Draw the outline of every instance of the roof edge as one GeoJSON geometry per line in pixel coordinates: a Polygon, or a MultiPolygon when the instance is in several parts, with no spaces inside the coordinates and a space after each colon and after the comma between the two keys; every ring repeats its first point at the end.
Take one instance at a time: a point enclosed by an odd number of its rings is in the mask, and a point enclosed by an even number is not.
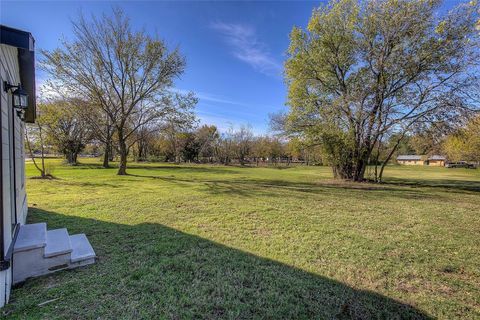
{"type": "Polygon", "coordinates": [[[3,44],[13,46],[18,48],[25,49],[30,51],[34,51],[34,45],[35,41],[31,33],[29,32],[17,29],[3,25],[0,25],[0,43],[3,44]]]}

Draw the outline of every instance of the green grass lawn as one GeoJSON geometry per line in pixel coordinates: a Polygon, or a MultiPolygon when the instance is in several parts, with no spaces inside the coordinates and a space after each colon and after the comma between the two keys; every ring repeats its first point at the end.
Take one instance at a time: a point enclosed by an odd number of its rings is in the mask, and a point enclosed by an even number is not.
{"type": "MultiPolygon", "coordinates": [[[[65,227],[72,233],[86,233],[98,256],[96,265],[29,280],[14,289],[10,303],[2,312],[10,318],[127,319],[243,318],[364,319],[458,318],[480,319],[480,170],[393,166],[386,169],[386,183],[381,185],[335,182],[327,167],[249,168],[198,165],[132,164],[128,176],[115,176],[116,169],[101,169],[96,160],[81,160],[85,163],[75,168],[54,164],[54,180],[28,179],[29,223],[45,221],[50,229],[65,227]],[[57,299],[42,306],[37,305],[52,299],[57,299]]],[[[29,177],[37,174],[30,163],[26,168],[29,177]]]]}

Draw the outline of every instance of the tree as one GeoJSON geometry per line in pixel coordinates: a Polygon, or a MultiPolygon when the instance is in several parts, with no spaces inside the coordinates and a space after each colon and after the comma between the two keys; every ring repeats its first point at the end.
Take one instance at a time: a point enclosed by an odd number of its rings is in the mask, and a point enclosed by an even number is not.
{"type": "Polygon", "coordinates": [[[245,164],[246,157],[249,155],[252,148],[253,138],[254,138],[253,133],[250,127],[245,126],[241,126],[238,130],[234,132],[232,137],[233,139],[235,154],[237,158],[241,165],[245,164]]]}
{"type": "Polygon", "coordinates": [[[184,132],[179,134],[179,136],[181,144],[181,153],[183,161],[188,162],[192,162],[198,160],[198,157],[200,149],[200,145],[196,137],[194,132],[184,132]]]}
{"type": "Polygon", "coordinates": [[[181,161],[182,153],[182,147],[184,142],[182,134],[189,131],[192,128],[196,126],[197,120],[195,116],[192,112],[173,112],[168,115],[162,124],[160,129],[165,136],[168,142],[168,149],[170,149],[170,155],[172,156],[175,163],[179,163],[181,161]]]}
{"type": "Polygon", "coordinates": [[[469,121],[465,127],[458,130],[446,138],[443,144],[443,149],[450,160],[455,161],[461,161],[459,160],[480,162],[480,116],[476,116],[469,121]]]}
{"type": "Polygon", "coordinates": [[[195,134],[197,142],[199,146],[199,151],[198,156],[203,160],[207,159],[208,162],[212,162],[215,155],[215,147],[220,137],[219,133],[216,126],[212,125],[204,125],[196,130],[195,134]]]}
{"type": "Polygon", "coordinates": [[[103,145],[103,162],[102,164],[104,168],[110,168],[109,162],[113,160],[114,140],[115,127],[110,118],[103,110],[98,102],[92,101],[87,102],[89,103],[85,103],[83,108],[78,109],[78,116],[86,120],[87,125],[92,134],[92,138],[103,145]]]}
{"type": "Polygon", "coordinates": [[[417,126],[415,130],[408,140],[410,146],[414,151],[417,155],[435,154],[439,154],[442,152],[441,147],[443,141],[448,134],[455,130],[456,126],[454,127],[446,122],[435,122],[430,124],[417,126]]]}
{"type": "MultiPolygon", "coordinates": [[[[43,127],[40,116],[38,114],[37,118],[34,124],[30,124],[25,126],[25,143],[28,150],[33,163],[35,167],[40,173],[40,178],[44,179],[52,176],[47,172],[47,168],[45,165],[45,143],[44,138],[43,127]],[[37,163],[32,145],[36,143],[40,152],[40,164],[37,163]]],[[[37,113],[40,111],[37,109],[37,113]]]]}
{"type": "Polygon", "coordinates": [[[77,110],[84,107],[85,102],[78,99],[58,99],[41,104],[40,108],[41,112],[41,122],[44,128],[45,136],[45,140],[49,142],[56,147],[57,151],[63,154],[68,164],[72,165],[76,165],[78,155],[83,149],[90,138],[90,132],[87,123],[83,118],[78,116],[77,110]]]}
{"type": "Polygon", "coordinates": [[[264,162],[269,156],[269,137],[265,136],[261,136],[255,138],[252,148],[251,153],[257,166],[258,166],[260,162],[264,162]]]}
{"type": "Polygon", "coordinates": [[[216,154],[220,163],[226,165],[230,164],[231,161],[235,154],[234,130],[231,126],[226,132],[222,133],[215,149],[216,154]]]}
{"type": "Polygon", "coordinates": [[[146,161],[148,158],[151,151],[150,149],[154,147],[155,132],[159,129],[157,128],[146,125],[138,128],[134,135],[136,142],[135,147],[133,151],[135,161],[146,161]]]}
{"type": "Polygon", "coordinates": [[[114,127],[120,159],[118,175],[126,175],[127,159],[131,147],[136,141],[132,138],[137,129],[151,122],[159,121],[170,113],[182,110],[190,110],[197,101],[191,93],[185,96],[172,92],[173,80],[183,73],[185,66],[185,60],[177,49],[169,50],[164,42],[157,37],[152,37],[143,30],[139,31],[132,30],[129,20],[120,9],[114,9],[112,16],[93,17],[88,22],[82,14],[73,25],[74,42],[63,40],[62,47],[52,51],[42,51],[44,58],[40,64],[52,77],[51,86],[67,91],[71,95],[87,98],[98,106],[114,127]]]}
{"type": "Polygon", "coordinates": [[[390,150],[385,150],[386,158],[375,180],[380,181],[384,166],[388,162],[403,138],[418,124],[444,120],[455,121],[465,112],[478,108],[468,96],[471,86],[478,81],[476,73],[478,69],[478,34],[474,27],[477,20],[476,3],[462,4],[452,11],[438,18],[435,11],[440,5],[440,1],[424,0],[373,0],[362,2],[351,0],[338,0],[314,10],[306,31],[294,27],[290,37],[289,57],[285,64],[288,89],[288,103],[290,110],[284,123],[291,135],[303,136],[310,145],[320,145],[326,162],[333,167],[334,177],[359,181],[363,180],[366,168],[376,147],[388,145],[382,142],[395,135],[399,138],[390,150]]]}
{"type": "MultiPolygon", "coordinates": [[[[263,163],[266,159],[267,160],[276,165],[278,160],[281,160],[284,156],[285,158],[287,153],[285,145],[278,137],[260,136],[253,139],[252,147],[250,153],[255,159],[257,166],[258,166],[260,159],[263,163]]],[[[288,156],[289,161],[291,156],[288,156]]]]}

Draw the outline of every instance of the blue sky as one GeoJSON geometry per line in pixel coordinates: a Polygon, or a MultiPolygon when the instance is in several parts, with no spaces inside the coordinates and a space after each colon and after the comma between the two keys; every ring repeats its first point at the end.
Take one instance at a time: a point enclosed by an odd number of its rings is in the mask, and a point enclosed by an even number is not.
{"type": "MultiPolygon", "coordinates": [[[[175,83],[178,90],[195,91],[200,100],[196,110],[202,123],[215,124],[222,130],[226,130],[230,125],[237,126],[250,123],[255,133],[262,134],[268,132],[268,114],[285,110],[286,90],[282,75],[282,66],[286,57],[285,53],[289,43],[288,36],[293,26],[305,27],[314,7],[320,5],[321,1],[217,1],[177,2],[159,1],[143,2],[137,1],[123,2],[69,1],[35,2],[1,0],[0,5],[0,23],[31,32],[35,38],[37,49],[53,49],[59,46],[59,39],[63,36],[72,39],[70,20],[77,18],[80,10],[87,15],[109,13],[113,5],[121,7],[131,19],[134,28],[144,28],[149,32],[158,34],[172,47],[178,46],[187,59],[187,68],[185,74],[175,83]]],[[[46,76],[38,71],[37,82],[41,82],[46,76]]],[[[458,1],[446,1],[448,7],[458,1]]]]}
{"type": "MultiPolygon", "coordinates": [[[[111,11],[112,6],[118,6],[124,9],[136,28],[145,28],[148,32],[157,33],[172,47],[178,46],[187,59],[187,68],[185,74],[176,83],[176,87],[181,90],[196,92],[199,100],[196,110],[199,117],[203,123],[216,124],[221,130],[225,130],[231,125],[250,124],[256,133],[266,133],[268,129],[268,114],[285,109],[286,89],[282,75],[282,67],[289,42],[288,35],[294,25],[305,26],[313,8],[321,2],[300,1],[290,2],[234,2],[230,1],[216,2],[124,2],[73,2],[32,2],[2,1],[0,19],[2,24],[32,32],[36,40],[36,49],[53,49],[59,46],[59,39],[63,36],[72,39],[70,21],[78,16],[80,10],[87,15],[111,11]]],[[[38,83],[46,76],[37,71],[38,83]]]]}

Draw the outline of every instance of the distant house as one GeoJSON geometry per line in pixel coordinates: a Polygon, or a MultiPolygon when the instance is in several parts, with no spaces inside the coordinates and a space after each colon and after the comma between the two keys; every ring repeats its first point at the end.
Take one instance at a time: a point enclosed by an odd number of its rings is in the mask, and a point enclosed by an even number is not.
{"type": "Polygon", "coordinates": [[[427,160],[427,164],[431,166],[445,166],[446,162],[446,157],[439,155],[431,155],[427,160]]]}
{"type": "Polygon", "coordinates": [[[399,155],[397,158],[397,163],[403,165],[418,165],[441,166],[445,166],[446,161],[446,157],[439,155],[433,155],[428,157],[424,155],[399,155]]]}
{"type": "Polygon", "coordinates": [[[425,164],[424,157],[423,157],[420,155],[399,155],[397,158],[397,163],[403,165],[423,165],[425,164]]]}

